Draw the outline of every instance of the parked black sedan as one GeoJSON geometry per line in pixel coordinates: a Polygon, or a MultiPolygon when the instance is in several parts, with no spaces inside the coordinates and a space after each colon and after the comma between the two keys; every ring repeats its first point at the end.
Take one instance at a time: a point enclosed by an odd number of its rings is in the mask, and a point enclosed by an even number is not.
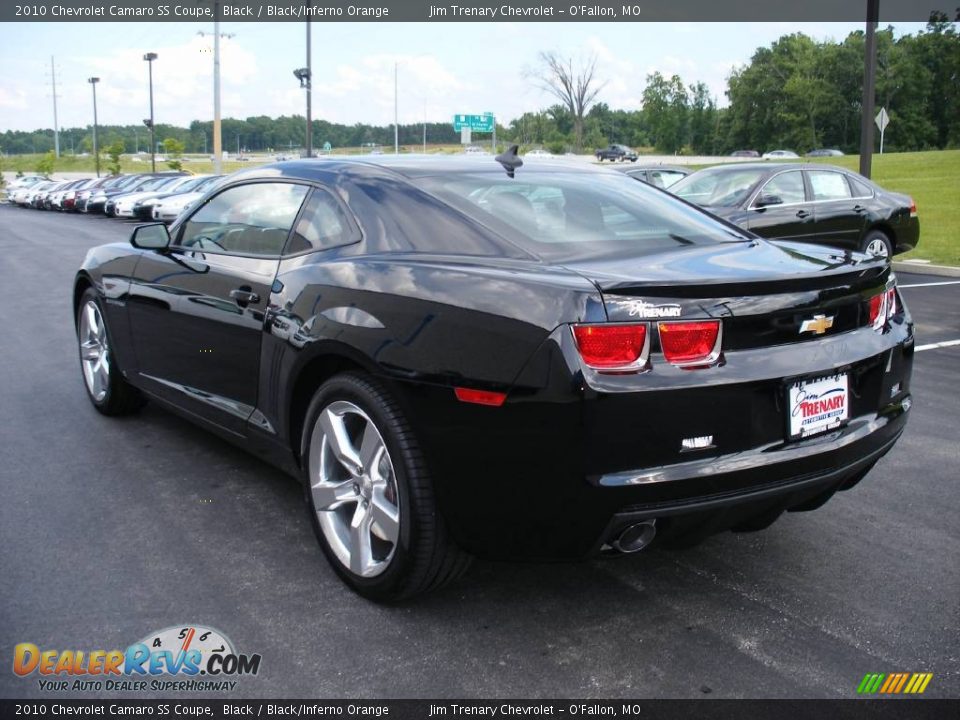
{"type": "Polygon", "coordinates": [[[919,223],[916,205],[910,196],[888,191],[860,175],[838,167],[816,164],[745,164],[714,166],[697,172],[671,187],[671,192],[763,237],[825,244],[865,252],[886,258],[914,249],[919,241],[919,223]]]}
{"type": "Polygon", "coordinates": [[[664,189],[669,188],[680,180],[692,173],[690,169],[678,166],[657,164],[640,164],[642,165],[618,166],[617,169],[637,180],[664,189]]]}
{"type": "Polygon", "coordinates": [[[108,416],[132,412],[148,397],[286,469],[301,480],[317,538],[335,571],[356,591],[377,601],[404,598],[443,584],[462,573],[471,557],[576,558],[602,551],[635,552],[654,542],[686,545],[725,528],[758,531],[786,510],[810,510],[857,483],[894,444],[907,423],[914,342],[913,325],[888,264],[874,257],[797,243],[770,243],[621,173],[546,161],[523,165],[514,153],[494,158],[374,157],[293,161],[231,175],[167,229],[162,223],[137,227],[128,244],[92,248],[75,278],[73,302],[84,386],[95,408],[108,416]]]}

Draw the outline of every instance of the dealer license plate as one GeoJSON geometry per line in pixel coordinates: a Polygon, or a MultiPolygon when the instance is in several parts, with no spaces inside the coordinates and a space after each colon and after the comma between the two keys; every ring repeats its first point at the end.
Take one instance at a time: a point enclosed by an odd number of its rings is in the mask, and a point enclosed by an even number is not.
{"type": "Polygon", "coordinates": [[[837,427],[849,417],[848,376],[845,372],[830,376],[811,380],[801,380],[791,385],[788,390],[789,434],[791,439],[805,438],[837,427]]]}

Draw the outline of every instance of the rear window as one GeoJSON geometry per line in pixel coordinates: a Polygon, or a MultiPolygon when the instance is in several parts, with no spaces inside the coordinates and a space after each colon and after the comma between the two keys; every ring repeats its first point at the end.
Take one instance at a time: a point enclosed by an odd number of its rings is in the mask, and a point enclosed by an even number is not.
{"type": "Polygon", "coordinates": [[[420,178],[414,181],[432,194],[536,255],[556,260],[609,255],[655,252],[680,246],[746,239],[744,234],[663,193],[621,174],[592,174],[557,171],[525,171],[521,168],[514,179],[494,173],[456,174],[420,178]]]}
{"type": "Polygon", "coordinates": [[[706,170],[695,173],[679,181],[671,188],[671,192],[684,199],[705,206],[729,207],[738,205],[745,201],[754,186],[768,170],[761,168],[745,168],[732,170],[706,170]]]}

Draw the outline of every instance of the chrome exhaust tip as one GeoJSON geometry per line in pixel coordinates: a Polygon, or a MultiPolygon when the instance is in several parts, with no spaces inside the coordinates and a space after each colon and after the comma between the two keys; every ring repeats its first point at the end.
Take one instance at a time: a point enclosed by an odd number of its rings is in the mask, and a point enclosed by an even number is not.
{"type": "Polygon", "coordinates": [[[656,535],[655,518],[638,523],[629,526],[621,532],[619,536],[613,541],[612,547],[622,553],[632,553],[640,551],[649,545],[654,539],[656,535]]]}

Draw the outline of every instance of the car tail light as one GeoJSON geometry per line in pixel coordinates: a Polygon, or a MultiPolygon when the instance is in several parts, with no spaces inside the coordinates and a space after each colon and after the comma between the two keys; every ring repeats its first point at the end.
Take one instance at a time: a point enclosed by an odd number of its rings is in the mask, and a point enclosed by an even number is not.
{"type": "Polygon", "coordinates": [[[895,288],[889,288],[883,292],[874,296],[869,299],[869,321],[874,330],[882,330],[888,321],[893,318],[896,313],[896,293],[895,288]]]}
{"type": "Polygon", "coordinates": [[[721,325],[719,320],[702,321],[662,322],[658,324],[661,347],[665,359],[674,365],[686,367],[700,367],[710,365],[719,358],[721,325]]]}
{"type": "Polygon", "coordinates": [[[649,348],[648,323],[616,324],[574,325],[573,332],[577,348],[585,364],[594,369],[610,372],[636,371],[642,369],[646,364],[649,348]]]}
{"type": "Polygon", "coordinates": [[[914,218],[918,216],[918,212],[916,202],[911,197],[910,204],[910,218],[914,218]]]}
{"type": "Polygon", "coordinates": [[[462,387],[454,387],[455,397],[462,402],[498,407],[504,403],[507,396],[507,393],[480,390],[462,387]]]}

